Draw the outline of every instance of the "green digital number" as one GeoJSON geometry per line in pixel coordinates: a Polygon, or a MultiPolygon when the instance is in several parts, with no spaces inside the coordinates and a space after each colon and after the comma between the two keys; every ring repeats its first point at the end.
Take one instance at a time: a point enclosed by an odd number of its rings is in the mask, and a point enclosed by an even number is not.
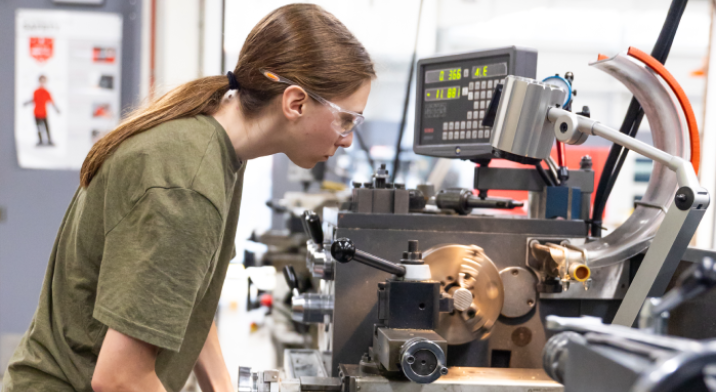
{"type": "Polygon", "coordinates": [[[439,74],[439,81],[444,81],[444,70],[441,70],[439,74]]]}
{"type": "Polygon", "coordinates": [[[459,68],[457,69],[453,69],[449,70],[449,80],[460,80],[461,76],[461,69],[459,68]]]}

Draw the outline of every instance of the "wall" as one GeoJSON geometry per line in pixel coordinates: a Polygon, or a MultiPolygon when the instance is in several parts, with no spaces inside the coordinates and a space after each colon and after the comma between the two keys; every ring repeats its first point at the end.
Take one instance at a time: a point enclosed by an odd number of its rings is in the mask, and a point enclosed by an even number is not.
{"type": "Polygon", "coordinates": [[[36,307],[48,259],[56,234],[64,213],[79,183],[78,171],[32,170],[18,168],[14,135],[15,9],[28,8],[104,12],[115,12],[123,15],[123,29],[121,99],[123,108],[128,108],[138,101],[139,89],[141,30],[142,9],[139,0],[107,0],[100,6],[54,5],[50,0],[5,0],[0,3],[0,65],[0,167],[0,223],[0,372],[4,372],[7,360],[16,346],[19,337],[28,327],[36,307]]]}

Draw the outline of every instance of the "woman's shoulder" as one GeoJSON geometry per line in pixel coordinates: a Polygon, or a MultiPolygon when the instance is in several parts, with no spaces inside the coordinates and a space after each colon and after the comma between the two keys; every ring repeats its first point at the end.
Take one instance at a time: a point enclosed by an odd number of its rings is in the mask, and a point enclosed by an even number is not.
{"type": "Polygon", "coordinates": [[[207,153],[211,144],[216,142],[216,131],[213,125],[201,116],[197,116],[168,121],[131,137],[123,142],[106,162],[108,173],[114,179],[147,189],[151,187],[182,187],[191,188],[193,180],[207,153]]]}

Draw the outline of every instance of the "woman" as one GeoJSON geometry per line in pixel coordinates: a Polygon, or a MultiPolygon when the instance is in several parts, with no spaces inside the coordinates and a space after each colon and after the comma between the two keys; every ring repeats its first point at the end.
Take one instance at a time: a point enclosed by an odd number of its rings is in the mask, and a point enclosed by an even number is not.
{"type": "Polygon", "coordinates": [[[222,356],[213,319],[229,260],[234,256],[234,243],[245,162],[253,158],[283,152],[296,164],[307,169],[333,155],[338,147],[350,147],[352,129],[360,123],[375,72],[367,51],[335,17],[315,5],[293,4],[273,11],[256,26],[247,38],[233,74],[200,79],[178,87],[144,109],[139,110],[92,148],[81,170],[81,184],[63,220],[51,256],[38,307],[32,323],[13,356],[3,381],[4,391],[180,391],[193,368],[203,391],[234,391],[222,356]]]}

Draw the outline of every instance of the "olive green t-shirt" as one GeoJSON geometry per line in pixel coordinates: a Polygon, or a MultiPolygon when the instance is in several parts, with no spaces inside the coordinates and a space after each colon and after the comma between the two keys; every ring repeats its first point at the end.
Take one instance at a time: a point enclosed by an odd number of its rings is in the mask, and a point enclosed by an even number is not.
{"type": "Polygon", "coordinates": [[[168,122],[127,139],[102,166],[87,188],[78,189],[60,227],[50,258],[37,309],[31,324],[11,359],[3,380],[3,392],[52,391],[92,391],[91,380],[103,340],[109,328],[159,347],[155,371],[169,392],[179,391],[186,381],[206,340],[218,303],[228,264],[235,252],[234,245],[245,165],[240,162],[224,129],[211,116],[198,116],[168,122]]]}

